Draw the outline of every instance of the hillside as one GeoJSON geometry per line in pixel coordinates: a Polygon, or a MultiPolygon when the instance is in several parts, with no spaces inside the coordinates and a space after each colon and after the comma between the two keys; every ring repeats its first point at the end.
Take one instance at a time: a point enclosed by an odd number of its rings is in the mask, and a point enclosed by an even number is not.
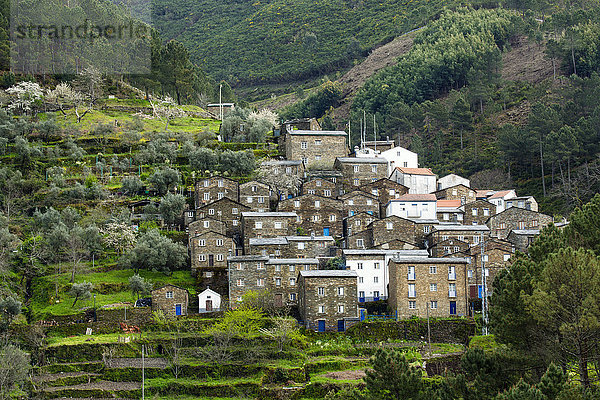
{"type": "Polygon", "coordinates": [[[154,3],[153,20],[157,28],[165,38],[179,40],[188,47],[193,61],[198,63],[215,79],[225,79],[233,84],[244,86],[280,82],[289,83],[334,72],[351,65],[354,59],[360,59],[365,53],[405,32],[420,26],[444,7],[454,3],[446,0],[426,1],[422,0],[346,1],[321,0],[317,2],[308,0],[228,1],[203,0],[199,1],[188,0],[184,1],[161,0],[154,3]]]}

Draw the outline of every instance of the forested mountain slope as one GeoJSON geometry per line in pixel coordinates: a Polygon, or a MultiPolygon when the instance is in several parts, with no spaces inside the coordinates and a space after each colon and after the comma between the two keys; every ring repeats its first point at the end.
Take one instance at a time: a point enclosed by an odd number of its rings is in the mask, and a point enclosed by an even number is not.
{"type": "Polygon", "coordinates": [[[241,85],[250,85],[274,82],[290,82],[334,72],[346,66],[372,48],[414,28],[418,27],[453,1],[445,0],[362,0],[296,0],[292,1],[282,0],[249,1],[237,0],[186,0],[182,1],[158,0],[153,8],[153,22],[164,37],[177,39],[188,47],[193,61],[200,63],[211,76],[241,85]]]}

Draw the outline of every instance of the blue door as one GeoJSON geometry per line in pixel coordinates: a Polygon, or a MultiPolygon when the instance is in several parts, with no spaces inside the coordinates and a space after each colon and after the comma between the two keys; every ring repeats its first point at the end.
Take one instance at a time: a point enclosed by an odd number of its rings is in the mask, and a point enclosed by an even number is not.
{"type": "Polygon", "coordinates": [[[318,323],[318,332],[325,332],[325,321],[323,320],[319,320],[318,323]]]}
{"type": "Polygon", "coordinates": [[[456,301],[450,301],[450,315],[456,315],[456,301]]]}
{"type": "Polygon", "coordinates": [[[291,199],[293,197],[292,194],[288,194],[288,199],[291,199]]]}
{"type": "Polygon", "coordinates": [[[323,228],[323,236],[329,236],[330,234],[330,228],[326,227],[328,228],[323,228]]]}
{"type": "Polygon", "coordinates": [[[181,304],[176,304],[176,315],[178,316],[182,315],[182,308],[181,304]]]}
{"type": "Polygon", "coordinates": [[[478,298],[482,298],[483,296],[483,287],[482,285],[478,285],[478,298]]]}
{"type": "Polygon", "coordinates": [[[338,320],[338,332],[344,332],[345,330],[345,324],[344,320],[338,320]]]}

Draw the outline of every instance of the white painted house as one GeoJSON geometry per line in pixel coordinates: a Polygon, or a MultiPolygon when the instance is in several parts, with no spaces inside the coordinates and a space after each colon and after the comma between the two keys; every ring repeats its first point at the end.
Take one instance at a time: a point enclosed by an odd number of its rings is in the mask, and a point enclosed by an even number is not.
{"type": "Polygon", "coordinates": [[[436,220],[437,216],[437,200],[435,194],[411,194],[409,193],[389,201],[386,206],[386,216],[396,215],[402,218],[416,220],[436,220]]]}
{"type": "Polygon", "coordinates": [[[389,270],[388,267],[388,261],[394,257],[428,257],[428,250],[390,250],[368,249],[343,249],[343,255],[348,269],[356,272],[358,276],[357,289],[359,303],[381,300],[388,299],[389,270]]]}
{"type": "Polygon", "coordinates": [[[470,180],[455,174],[450,174],[445,176],[438,179],[437,184],[437,190],[441,190],[462,184],[465,186],[470,187],[470,180]]]}
{"type": "Polygon", "coordinates": [[[385,159],[388,164],[388,176],[393,172],[396,167],[409,168],[418,168],[418,154],[399,146],[389,149],[381,151],[368,147],[361,149],[355,146],[355,157],[380,157],[385,159]]]}
{"type": "Polygon", "coordinates": [[[436,191],[436,182],[437,184],[436,175],[429,168],[412,168],[396,167],[391,174],[389,179],[392,180],[409,188],[409,194],[428,194],[436,191]]]}
{"type": "Polygon", "coordinates": [[[220,311],[221,303],[221,295],[214,291],[208,288],[199,294],[198,293],[199,307],[199,313],[205,313],[209,312],[220,311]]]}
{"type": "Polygon", "coordinates": [[[496,214],[500,213],[506,209],[506,200],[513,199],[517,197],[515,190],[506,190],[502,191],[497,191],[487,198],[488,201],[496,206],[496,214]]]}

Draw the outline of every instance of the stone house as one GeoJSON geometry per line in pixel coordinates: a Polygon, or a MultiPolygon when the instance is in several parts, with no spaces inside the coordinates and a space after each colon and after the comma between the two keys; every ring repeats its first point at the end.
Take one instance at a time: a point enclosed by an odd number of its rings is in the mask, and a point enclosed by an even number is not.
{"type": "Polygon", "coordinates": [[[380,215],[385,215],[384,207],[390,200],[399,198],[401,196],[408,193],[408,188],[393,181],[386,178],[383,178],[376,181],[360,186],[358,190],[368,193],[377,197],[381,205],[380,215]]]}
{"type": "Polygon", "coordinates": [[[450,237],[449,239],[443,240],[432,245],[429,250],[431,257],[446,257],[450,256],[455,257],[461,257],[469,253],[470,245],[469,243],[463,240],[460,240],[454,237],[450,237]]]}
{"type": "Polygon", "coordinates": [[[418,240],[416,232],[417,226],[414,221],[396,216],[390,216],[380,220],[374,220],[369,226],[372,239],[370,243],[370,247],[378,246],[384,243],[388,243],[395,240],[398,240],[416,247],[418,246],[418,240]]]}
{"type": "Polygon", "coordinates": [[[241,232],[241,216],[242,212],[250,211],[250,208],[232,199],[226,197],[203,206],[196,210],[196,215],[199,220],[207,218],[211,218],[224,223],[226,227],[226,234],[229,236],[238,236],[241,232]]]}
{"type": "Polygon", "coordinates": [[[399,239],[393,239],[393,240],[375,245],[371,247],[372,249],[389,250],[417,250],[421,248],[413,243],[406,242],[399,239]]]}
{"type": "Polygon", "coordinates": [[[270,211],[270,201],[271,191],[269,186],[261,182],[255,181],[251,181],[239,185],[239,202],[250,208],[251,210],[261,212],[270,211]]]}
{"type": "Polygon", "coordinates": [[[505,205],[506,200],[512,199],[517,197],[515,190],[504,190],[502,191],[493,192],[493,193],[487,197],[487,200],[496,206],[496,212],[499,213],[506,209],[506,203],[505,205]]]}
{"type": "Polygon", "coordinates": [[[506,239],[508,241],[513,245],[515,249],[521,252],[525,253],[528,251],[528,247],[533,243],[536,238],[540,233],[540,229],[523,229],[521,230],[517,229],[515,230],[511,230],[506,239]]]}
{"type": "Polygon", "coordinates": [[[426,318],[428,314],[433,317],[467,316],[468,312],[466,267],[468,259],[455,257],[443,258],[409,257],[395,257],[389,261],[389,291],[388,306],[393,312],[397,312],[398,318],[408,318],[415,316],[422,318],[426,318]]]}
{"type": "Polygon", "coordinates": [[[418,154],[399,146],[393,147],[386,146],[381,148],[372,146],[367,146],[361,149],[356,146],[354,152],[356,157],[377,157],[385,159],[387,163],[387,176],[390,176],[396,167],[411,168],[418,168],[418,154]]]}
{"type": "Polygon", "coordinates": [[[350,216],[364,212],[378,218],[380,217],[380,204],[377,196],[358,190],[354,190],[339,197],[342,201],[343,213],[346,216],[350,216]]]}
{"type": "Polygon", "coordinates": [[[412,168],[396,167],[388,179],[390,179],[409,188],[409,194],[428,194],[436,191],[436,176],[429,168],[412,168]]]}
{"type": "Polygon", "coordinates": [[[456,174],[450,174],[445,176],[438,179],[437,184],[437,189],[438,191],[460,185],[470,188],[470,180],[460,176],[456,174]]]}
{"type": "Polygon", "coordinates": [[[358,278],[357,288],[358,292],[358,302],[361,303],[382,300],[386,300],[388,296],[389,273],[388,268],[388,262],[392,257],[403,256],[428,257],[427,250],[393,250],[353,249],[345,249],[343,252],[347,270],[356,271],[358,278]]]}
{"type": "Polygon", "coordinates": [[[388,138],[385,140],[367,141],[363,141],[362,144],[364,147],[369,148],[382,153],[395,147],[395,141],[388,138]]]}
{"type": "Polygon", "coordinates": [[[517,207],[522,208],[533,211],[538,211],[538,204],[533,196],[520,196],[522,197],[517,197],[505,200],[505,208],[507,209],[513,207],[517,207]]]}
{"type": "Polygon", "coordinates": [[[357,292],[357,275],[355,271],[343,270],[316,270],[314,271],[300,271],[298,278],[298,299],[299,313],[306,328],[320,332],[331,331],[345,331],[347,322],[358,318],[357,292]]]}
{"type": "Polygon", "coordinates": [[[156,311],[161,310],[166,316],[171,317],[179,316],[188,314],[189,295],[187,290],[171,284],[168,284],[159,288],[152,290],[151,294],[152,300],[152,311],[156,311]]]}
{"type": "Polygon", "coordinates": [[[453,186],[440,189],[433,193],[438,200],[460,200],[460,206],[476,200],[476,191],[467,186],[463,184],[459,184],[453,186]]]}
{"type": "Polygon", "coordinates": [[[314,168],[320,166],[329,167],[333,166],[334,162],[337,157],[344,157],[348,155],[347,137],[347,133],[343,131],[322,131],[300,130],[292,130],[285,133],[285,155],[288,160],[298,160],[302,161],[305,167],[314,168]]]}
{"type": "Polygon", "coordinates": [[[379,179],[387,178],[388,174],[387,167],[387,162],[384,158],[372,157],[374,158],[352,157],[338,157],[335,161],[334,168],[342,172],[343,177],[342,182],[343,187],[348,191],[356,189],[364,184],[371,183],[379,179]]]}
{"type": "Polygon", "coordinates": [[[337,248],[335,240],[332,236],[317,236],[313,235],[307,236],[291,236],[285,237],[289,243],[286,258],[310,258],[335,257],[337,248]]]}
{"type": "Polygon", "coordinates": [[[225,222],[214,219],[209,217],[205,217],[205,218],[194,221],[189,224],[188,228],[188,232],[189,238],[205,232],[211,231],[220,233],[226,235],[227,233],[227,227],[225,222]]]}
{"type": "Polygon", "coordinates": [[[271,258],[283,258],[288,257],[289,249],[289,243],[286,237],[276,237],[272,238],[250,238],[248,241],[248,246],[245,250],[245,255],[257,255],[268,256],[271,258]]]}
{"type": "Polygon", "coordinates": [[[487,224],[491,230],[491,236],[504,240],[508,237],[511,230],[537,230],[542,228],[553,222],[553,217],[549,216],[545,214],[517,207],[512,207],[492,216],[488,219],[487,224]]]}
{"type": "Polygon", "coordinates": [[[321,127],[319,123],[316,118],[300,118],[296,119],[288,120],[283,123],[281,127],[281,133],[284,134],[297,130],[321,131],[321,127]]]}
{"type": "Polygon", "coordinates": [[[297,303],[297,276],[299,271],[306,270],[314,270],[318,268],[319,261],[315,259],[295,259],[269,258],[268,256],[246,255],[244,256],[235,256],[228,258],[228,265],[230,280],[229,286],[230,300],[240,303],[244,295],[250,291],[268,291],[273,297],[273,302],[276,307],[297,303]]]}
{"type": "Polygon", "coordinates": [[[221,295],[208,287],[198,295],[199,313],[215,312],[221,310],[221,295]]]}
{"type": "Polygon", "coordinates": [[[195,208],[197,209],[202,206],[223,198],[228,198],[237,202],[238,199],[238,187],[239,185],[237,181],[221,176],[215,176],[213,177],[205,178],[198,181],[195,186],[195,208]]]}
{"type": "Polygon", "coordinates": [[[436,211],[437,219],[445,223],[458,223],[462,224],[464,220],[464,211],[461,205],[461,200],[437,200],[436,205],[437,210],[436,211]]]}
{"type": "Polygon", "coordinates": [[[344,238],[344,249],[367,249],[371,248],[372,242],[372,232],[368,229],[353,234],[344,238]]]}
{"type": "Polygon", "coordinates": [[[306,182],[302,186],[302,194],[314,195],[331,198],[337,196],[336,188],[336,184],[331,181],[327,179],[320,178],[316,178],[306,182]]]}
{"type": "Polygon", "coordinates": [[[236,245],[233,239],[221,233],[212,231],[206,231],[189,238],[190,255],[192,271],[195,274],[200,274],[205,278],[212,278],[215,269],[222,270],[227,267],[227,256],[236,254],[236,245]]]}
{"type": "Polygon", "coordinates": [[[466,225],[482,225],[486,223],[489,217],[496,214],[496,206],[486,200],[476,200],[476,201],[467,203],[462,207],[464,210],[464,218],[463,223],[466,225]]]}
{"type": "Polygon", "coordinates": [[[417,243],[421,248],[427,248],[428,246],[427,240],[427,236],[432,232],[434,227],[441,223],[436,219],[430,220],[412,219],[408,219],[415,222],[416,226],[415,231],[416,235],[417,243]]]}
{"type": "Polygon", "coordinates": [[[362,231],[368,229],[368,225],[376,219],[378,219],[372,215],[365,212],[361,212],[350,216],[348,216],[343,219],[343,236],[347,237],[362,231]]]}
{"type": "Polygon", "coordinates": [[[485,269],[485,274],[488,296],[492,293],[494,280],[499,273],[510,265],[512,256],[514,255],[514,246],[509,242],[492,238],[484,241],[484,251],[482,257],[481,244],[471,247],[469,254],[470,262],[467,267],[467,277],[469,288],[469,297],[472,299],[482,297],[482,258],[485,269]]]}
{"type": "MultiPolygon", "coordinates": [[[[281,175],[286,176],[291,181],[296,180],[299,184],[304,176],[304,167],[301,161],[297,160],[272,160],[268,161],[264,161],[260,166],[268,170],[270,174],[282,176],[281,175]]],[[[297,195],[297,191],[291,190],[289,188],[279,187],[271,187],[271,204],[275,204],[278,201],[293,197],[297,195]]]]}
{"type": "Polygon", "coordinates": [[[341,237],[343,233],[342,208],[342,201],[331,198],[308,194],[304,194],[300,196],[282,201],[278,205],[279,212],[294,212],[298,215],[297,226],[301,228],[305,234],[311,234],[327,236],[341,237]]]}
{"type": "Polygon", "coordinates": [[[385,207],[387,216],[395,215],[404,218],[430,220],[436,219],[437,215],[437,200],[434,194],[406,194],[388,202],[385,207]]]}
{"type": "Polygon", "coordinates": [[[432,231],[427,238],[428,247],[431,248],[450,238],[454,238],[466,243],[470,246],[480,243],[481,235],[485,238],[489,237],[490,231],[489,227],[485,225],[449,225],[441,224],[433,227],[432,231]]]}
{"type": "Polygon", "coordinates": [[[284,236],[288,236],[296,234],[297,222],[298,215],[294,212],[243,212],[241,221],[242,229],[242,235],[244,243],[244,250],[248,247],[250,238],[270,238],[284,236]]]}

